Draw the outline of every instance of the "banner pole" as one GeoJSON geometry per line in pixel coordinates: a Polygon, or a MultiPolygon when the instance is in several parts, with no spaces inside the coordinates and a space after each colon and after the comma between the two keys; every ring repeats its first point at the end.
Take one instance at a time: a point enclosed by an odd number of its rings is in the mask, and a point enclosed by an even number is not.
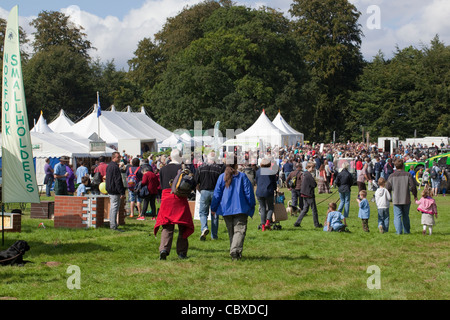
{"type": "Polygon", "coordinates": [[[2,246],[4,246],[4,228],[5,230],[4,225],[4,205],[2,202],[2,246]]]}

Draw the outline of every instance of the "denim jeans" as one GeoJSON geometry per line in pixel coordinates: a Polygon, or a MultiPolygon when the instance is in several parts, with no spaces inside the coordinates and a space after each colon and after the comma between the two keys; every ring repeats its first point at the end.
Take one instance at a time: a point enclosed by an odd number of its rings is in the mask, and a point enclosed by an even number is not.
{"type": "Polygon", "coordinates": [[[303,208],[303,199],[301,196],[300,190],[291,189],[292,199],[292,206],[300,208],[301,211],[303,208]]]}
{"type": "Polygon", "coordinates": [[[393,206],[394,216],[394,224],[396,231],[397,234],[403,234],[401,233],[409,234],[410,232],[410,217],[409,219],[410,204],[405,204],[401,205],[395,205],[393,206]]]}
{"type": "Polygon", "coordinates": [[[340,197],[340,203],[338,209],[338,211],[342,213],[342,209],[344,208],[344,217],[347,218],[348,218],[349,214],[350,198],[350,196],[351,192],[341,192],[339,193],[340,197]]]}
{"type": "Polygon", "coordinates": [[[53,185],[54,179],[48,179],[46,186],[46,196],[49,197],[51,196],[51,190],[53,185]]]}
{"type": "Polygon", "coordinates": [[[389,208],[379,208],[381,209],[377,209],[378,213],[378,225],[381,225],[383,229],[384,232],[388,232],[389,228],[389,208]]]}
{"type": "MultiPolygon", "coordinates": [[[[201,190],[200,193],[199,215],[201,224],[201,231],[208,229],[208,218],[210,211],[210,207],[214,191],[215,190],[201,190]]],[[[218,215],[211,216],[211,239],[218,239],[218,226],[219,222],[218,215]]]]}

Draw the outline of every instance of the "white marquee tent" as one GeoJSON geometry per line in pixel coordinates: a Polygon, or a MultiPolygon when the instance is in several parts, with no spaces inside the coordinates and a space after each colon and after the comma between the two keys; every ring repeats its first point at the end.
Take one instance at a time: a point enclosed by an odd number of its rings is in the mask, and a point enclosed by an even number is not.
{"type": "Polygon", "coordinates": [[[54,132],[51,130],[42,114],[30,133],[34,158],[36,169],[36,176],[38,184],[42,184],[45,176],[44,170],[45,160],[47,158],[53,159],[52,162],[58,162],[57,160],[62,156],[66,156],[70,158],[73,165],[75,170],[76,166],[76,158],[97,158],[101,156],[111,156],[113,149],[106,147],[105,152],[90,152],[90,140],[77,134],[72,132],[60,133],[54,132]]]}
{"type": "Polygon", "coordinates": [[[292,128],[285,120],[281,115],[280,111],[275,119],[272,122],[275,126],[284,132],[289,136],[288,141],[289,145],[293,145],[294,144],[299,140],[302,145],[304,141],[304,134],[301,133],[292,128]]]}
{"type": "Polygon", "coordinates": [[[57,118],[51,122],[48,126],[55,132],[61,133],[62,132],[69,132],[72,130],[70,129],[74,124],[74,122],[68,118],[63,109],[62,108],[57,118]]]}
{"type": "Polygon", "coordinates": [[[160,143],[158,145],[159,150],[157,151],[164,151],[164,150],[169,148],[181,150],[183,149],[183,145],[188,143],[186,142],[188,141],[184,141],[179,135],[173,134],[171,136],[160,143]]]}
{"type": "Polygon", "coordinates": [[[124,150],[130,154],[140,154],[142,150],[147,151],[157,151],[157,144],[170,137],[172,133],[155,122],[146,114],[143,107],[139,113],[132,112],[130,107],[124,112],[118,112],[113,105],[110,111],[102,111],[100,117],[97,117],[97,107],[95,106],[93,112],[86,117],[70,127],[71,131],[78,133],[84,137],[88,137],[95,133],[109,145],[121,151],[124,150]]]}
{"type": "Polygon", "coordinates": [[[288,143],[289,135],[278,128],[272,123],[263,110],[262,114],[260,116],[252,126],[244,132],[240,134],[236,135],[236,139],[241,140],[247,139],[252,140],[258,140],[262,142],[265,146],[278,147],[282,146],[288,143]]]}

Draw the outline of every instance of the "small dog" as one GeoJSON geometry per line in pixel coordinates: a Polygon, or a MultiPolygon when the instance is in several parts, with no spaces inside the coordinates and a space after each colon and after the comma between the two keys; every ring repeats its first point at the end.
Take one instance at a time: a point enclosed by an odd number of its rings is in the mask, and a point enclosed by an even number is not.
{"type": "Polygon", "coordinates": [[[288,202],[288,205],[286,209],[287,213],[291,215],[289,216],[298,216],[298,208],[294,206],[292,206],[292,202],[290,199],[288,202]]]}
{"type": "Polygon", "coordinates": [[[5,266],[9,265],[16,266],[14,265],[21,266],[30,261],[27,261],[23,260],[23,256],[25,252],[30,250],[30,248],[27,242],[23,240],[19,240],[14,243],[11,247],[6,250],[0,252],[0,265],[5,266]]]}

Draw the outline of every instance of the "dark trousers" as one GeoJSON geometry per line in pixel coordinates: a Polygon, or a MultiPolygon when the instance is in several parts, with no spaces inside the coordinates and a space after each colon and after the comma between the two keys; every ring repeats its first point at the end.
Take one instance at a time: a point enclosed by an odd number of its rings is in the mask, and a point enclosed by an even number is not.
{"type": "Polygon", "coordinates": [[[304,217],[308,211],[310,206],[313,214],[313,220],[315,228],[320,226],[318,216],[317,206],[316,205],[315,198],[306,197],[302,197],[303,199],[303,208],[296,222],[295,223],[296,226],[300,226],[301,223],[304,217]]]}
{"type": "Polygon", "coordinates": [[[156,207],[156,203],[155,205],[156,199],[157,194],[151,194],[144,198],[141,210],[141,216],[145,216],[148,208],[149,203],[150,203],[150,207],[152,212],[151,216],[155,217],[157,216],[156,207]]]}
{"type": "Polygon", "coordinates": [[[61,180],[62,179],[55,179],[55,184],[54,189],[55,195],[68,195],[68,193],[67,184],[65,179],[61,180]]]}
{"type": "MultiPolygon", "coordinates": [[[[171,250],[173,240],[175,225],[172,224],[162,225],[161,240],[159,251],[165,250],[169,255],[171,250]]],[[[182,225],[178,225],[179,232],[177,240],[176,247],[177,254],[182,254],[187,255],[188,248],[189,246],[188,239],[184,239],[182,236],[185,230],[185,226],[182,225]]]]}
{"type": "Polygon", "coordinates": [[[299,207],[301,211],[303,208],[303,197],[301,197],[300,190],[291,189],[292,197],[292,206],[299,207]]]}

